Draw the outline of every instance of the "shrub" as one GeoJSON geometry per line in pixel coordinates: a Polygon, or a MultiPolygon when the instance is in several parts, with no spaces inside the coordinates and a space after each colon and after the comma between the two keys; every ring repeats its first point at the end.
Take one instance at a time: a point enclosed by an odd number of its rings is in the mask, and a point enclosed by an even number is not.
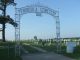
{"type": "Polygon", "coordinates": [[[80,54],[80,46],[76,46],[74,49],[74,53],[76,54],[80,54]]]}

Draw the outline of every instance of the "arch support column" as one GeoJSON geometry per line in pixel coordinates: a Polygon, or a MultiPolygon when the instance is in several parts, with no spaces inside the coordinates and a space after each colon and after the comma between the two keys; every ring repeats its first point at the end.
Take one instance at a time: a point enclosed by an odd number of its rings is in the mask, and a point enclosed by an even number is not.
{"type": "Polygon", "coordinates": [[[61,52],[61,45],[60,32],[60,24],[59,15],[57,16],[55,16],[56,20],[56,39],[57,45],[56,43],[57,51],[57,52],[61,52]]]}
{"type": "Polygon", "coordinates": [[[21,55],[20,50],[20,17],[21,19],[20,9],[19,11],[16,7],[15,10],[15,21],[18,25],[19,26],[15,27],[15,43],[16,41],[15,49],[15,56],[20,56],[21,55]]]}

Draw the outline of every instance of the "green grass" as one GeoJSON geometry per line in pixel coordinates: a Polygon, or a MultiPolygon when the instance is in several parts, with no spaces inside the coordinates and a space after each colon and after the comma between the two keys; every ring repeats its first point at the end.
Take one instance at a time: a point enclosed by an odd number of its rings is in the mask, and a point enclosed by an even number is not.
{"type": "Polygon", "coordinates": [[[68,53],[66,53],[62,54],[71,58],[78,59],[80,56],[80,54],[68,53]]]}
{"type": "Polygon", "coordinates": [[[40,51],[39,51],[34,48],[30,47],[30,45],[23,45],[24,49],[25,49],[30,53],[40,53],[40,51]]]}
{"type": "Polygon", "coordinates": [[[46,46],[38,45],[32,45],[40,48],[41,48],[47,51],[48,52],[55,52],[56,51],[56,47],[53,45],[44,45],[46,46]]]}
{"type": "Polygon", "coordinates": [[[21,60],[21,57],[17,56],[16,58],[15,55],[15,48],[14,50],[15,46],[14,47],[15,43],[11,42],[0,42],[0,60],[21,60]],[[9,48],[10,47],[12,48],[9,48]]]}

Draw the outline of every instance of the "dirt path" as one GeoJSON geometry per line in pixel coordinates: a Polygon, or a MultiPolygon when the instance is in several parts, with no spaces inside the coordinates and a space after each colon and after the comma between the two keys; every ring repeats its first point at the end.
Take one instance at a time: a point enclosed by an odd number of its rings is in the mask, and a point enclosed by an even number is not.
{"type": "Polygon", "coordinates": [[[24,60],[75,60],[70,58],[57,54],[53,53],[42,53],[40,54],[31,54],[23,55],[22,58],[24,60]]]}

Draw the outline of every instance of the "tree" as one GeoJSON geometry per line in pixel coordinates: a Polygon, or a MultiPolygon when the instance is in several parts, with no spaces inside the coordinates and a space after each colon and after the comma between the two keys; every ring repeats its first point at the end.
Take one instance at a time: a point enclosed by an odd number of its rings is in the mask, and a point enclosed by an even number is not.
{"type": "Polygon", "coordinates": [[[37,36],[34,36],[34,40],[37,40],[37,36]]]}
{"type": "Polygon", "coordinates": [[[2,34],[3,42],[5,42],[5,24],[8,23],[13,24],[11,25],[17,26],[13,19],[12,19],[8,16],[6,16],[6,9],[8,5],[13,4],[14,4],[14,0],[0,0],[0,9],[2,12],[2,16],[0,16],[0,24],[2,24],[2,34]]]}
{"type": "Polygon", "coordinates": [[[5,17],[4,16],[0,16],[0,24],[4,25],[3,26],[2,30],[2,34],[3,42],[5,42],[5,24],[8,23],[14,26],[15,27],[17,27],[17,23],[15,22],[14,21],[12,18],[11,19],[9,15],[5,17]]]}

